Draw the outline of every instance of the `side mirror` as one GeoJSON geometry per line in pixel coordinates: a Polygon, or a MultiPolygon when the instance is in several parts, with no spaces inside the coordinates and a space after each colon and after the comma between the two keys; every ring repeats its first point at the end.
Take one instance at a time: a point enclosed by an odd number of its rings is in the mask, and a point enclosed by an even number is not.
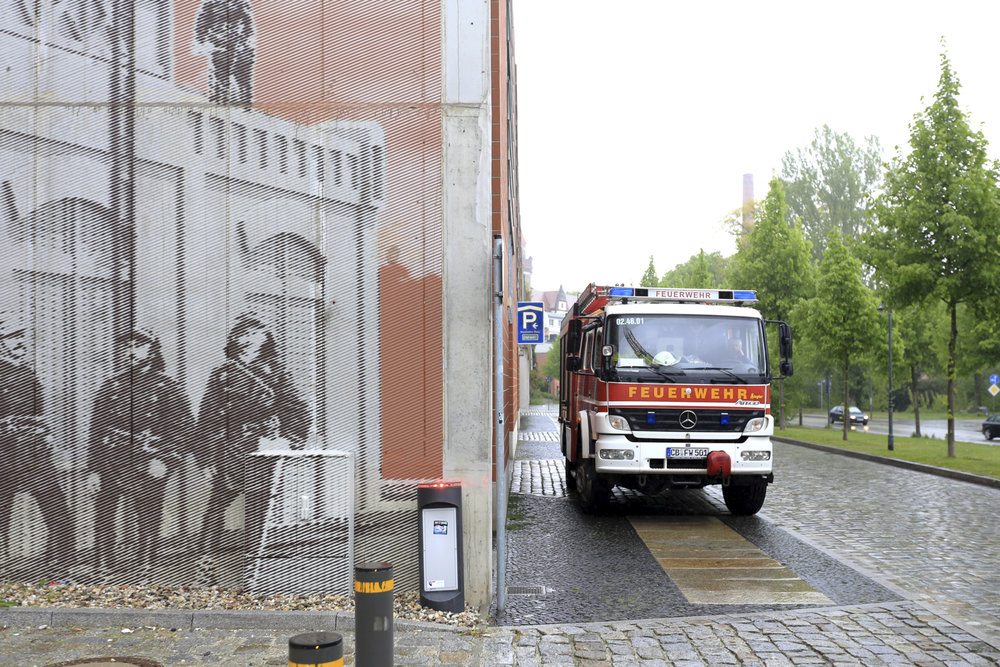
{"type": "MultiPolygon", "coordinates": [[[[784,359],[791,359],[793,355],[792,350],[792,333],[791,328],[787,323],[781,322],[779,325],[779,354],[784,359]]],[[[791,372],[785,373],[782,370],[782,374],[791,375],[791,372]]],[[[789,369],[791,366],[789,363],[789,369]]]]}
{"type": "Polygon", "coordinates": [[[779,364],[779,370],[782,376],[788,377],[793,375],[793,364],[791,360],[787,359],[782,359],[779,364]]]}
{"type": "Polygon", "coordinates": [[[578,319],[572,319],[569,323],[567,338],[567,346],[566,353],[575,354],[579,349],[582,333],[582,321],[578,319]]]}
{"type": "Polygon", "coordinates": [[[566,356],[566,364],[567,370],[571,372],[575,372],[579,370],[581,366],[581,361],[579,356],[566,356]]]}

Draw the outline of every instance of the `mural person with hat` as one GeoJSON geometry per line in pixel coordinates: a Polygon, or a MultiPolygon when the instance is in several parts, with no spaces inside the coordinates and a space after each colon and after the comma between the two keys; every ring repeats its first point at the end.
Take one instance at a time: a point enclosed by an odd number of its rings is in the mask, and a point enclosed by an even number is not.
{"type": "Polygon", "coordinates": [[[27,358],[26,331],[19,321],[20,313],[8,308],[0,312],[0,481],[0,540],[6,547],[8,563],[12,563],[10,532],[12,522],[18,518],[11,515],[14,496],[20,492],[29,492],[39,507],[49,537],[43,563],[47,568],[58,567],[59,563],[72,563],[75,546],[73,519],[64,493],[57,482],[52,466],[52,445],[48,427],[43,418],[43,388],[27,358]]]}
{"type": "Polygon", "coordinates": [[[187,397],[180,383],[167,375],[160,342],[154,334],[144,329],[136,329],[118,341],[128,356],[128,368],[104,381],[95,397],[90,428],[88,456],[90,469],[99,474],[100,486],[96,499],[95,538],[101,569],[114,571],[116,559],[116,514],[120,501],[128,499],[137,520],[139,543],[138,563],[145,568],[152,565],[161,528],[165,492],[168,475],[179,468],[184,458],[190,453],[195,424],[187,397]]]}
{"type": "Polygon", "coordinates": [[[250,0],[204,0],[194,21],[195,52],[207,54],[210,58],[209,77],[210,102],[223,104],[250,104],[252,100],[252,73],[255,51],[255,39],[250,0]]]}
{"type": "Polygon", "coordinates": [[[311,416],[308,406],[297,393],[289,375],[281,362],[276,341],[268,327],[256,315],[244,314],[237,319],[228,336],[225,351],[226,361],[211,372],[198,415],[198,436],[213,457],[212,471],[214,475],[212,491],[204,521],[204,554],[215,556],[220,549],[225,528],[225,511],[244,490],[244,456],[269,444],[290,447],[299,446],[307,438],[311,425],[311,416]]]}

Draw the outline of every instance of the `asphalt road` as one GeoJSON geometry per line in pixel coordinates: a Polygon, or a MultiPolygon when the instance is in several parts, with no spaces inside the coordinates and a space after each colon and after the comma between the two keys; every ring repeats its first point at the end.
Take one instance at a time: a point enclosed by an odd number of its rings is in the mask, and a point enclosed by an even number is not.
{"type": "MultiPolygon", "coordinates": [[[[956,441],[975,443],[1000,445],[1000,440],[989,441],[983,436],[981,429],[982,419],[956,419],[955,435],[956,441]]],[[[947,421],[940,419],[921,419],[921,437],[945,440],[947,435],[947,421]]],[[[915,431],[915,423],[913,419],[901,419],[894,417],[893,422],[893,430],[894,436],[903,437],[910,437],[915,431]]],[[[826,428],[827,420],[821,415],[804,414],[802,426],[810,428],[826,428]]],[[[869,433],[888,435],[888,420],[876,418],[869,421],[869,433]]],[[[797,416],[791,419],[790,424],[797,425],[798,421],[797,416]]],[[[842,423],[838,422],[832,428],[840,428],[842,423]]]]}

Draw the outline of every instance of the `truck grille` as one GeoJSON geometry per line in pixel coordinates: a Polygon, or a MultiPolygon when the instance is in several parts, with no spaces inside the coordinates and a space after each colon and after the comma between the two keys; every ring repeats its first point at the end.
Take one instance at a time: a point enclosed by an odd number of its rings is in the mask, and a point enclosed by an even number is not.
{"type": "Polygon", "coordinates": [[[657,459],[649,459],[649,467],[652,469],[674,469],[697,470],[703,470],[707,469],[707,458],[689,459],[665,459],[659,458],[657,459]]]}
{"type": "Polygon", "coordinates": [[[608,414],[619,415],[627,419],[632,431],[727,432],[741,433],[748,421],[765,415],[765,410],[737,410],[670,408],[647,409],[641,408],[612,408],[608,414]],[[692,429],[681,426],[681,415],[685,412],[693,412],[697,422],[692,429]],[[729,422],[723,425],[724,414],[729,422]]]}

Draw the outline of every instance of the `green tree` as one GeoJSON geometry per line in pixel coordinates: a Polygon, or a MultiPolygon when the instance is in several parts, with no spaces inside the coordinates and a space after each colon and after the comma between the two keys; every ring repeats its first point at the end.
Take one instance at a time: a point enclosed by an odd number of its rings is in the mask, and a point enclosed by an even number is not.
{"type": "Polygon", "coordinates": [[[656,284],[662,287],[694,287],[709,288],[728,287],[727,283],[729,271],[729,259],[722,257],[720,252],[706,253],[703,250],[696,255],[692,255],[685,263],[679,264],[665,274],[656,284]]]}
{"type": "MultiPolygon", "coordinates": [[[[741,289],[752,289],[757,291],[760,312],[768,319],[787,321],[793,308],[799,300],[811,296],[814,288],[813,270],[810,261],[810,246],[797,223],[788,224],[783,185],[778,178],[772,178],[767,195],[762,203],[760,212],[753,229],[733,259],[733,284],[741,289]]],[[[784,429],[784,382],[779,380],[779,427],[784,429]]]]}
{"type": "Polygon", "coordinates": [[[897,338],[893,348],[894,359],[905,369],[914,413],[915,427],[915,435],[920,438],[920,407],[927,404],[928,391],[921,391],[921,380],[922,376],[940,371],[940,341],[944,340],[946,334],[941,326],[943,310],[938,301],[927,304],[919,304],[894,312],[894,334],[897,338]]]}
{"type": "Polygon", "coordinates": [[[859,146],[850,135],[836,132],[826,125],[815,130],[813,141],[807,147],[787,152],[782,159],[782,177],[786,184],[786,197],[792,218],[799,221],[808,239],[812,242],[814,257],[818,261],[825,248],[825,241],[830,231],[836,230],[846,239],[858,239],[867,228],[868,200],[878,187],[881,175],[881,148],[877,137],[865,137],[864,145],[859,146]]]}
{"type": "Polygon", "coordinates": [[[932,104],[916,116],[910,127],[910,154],[904,158],[895,158],[887,175],[884,191],[876,203],[877,224],[867,244],[876,279],[885,286],[894,305],[901,307],[932,299],[944,302],[950,322],[947,359],[948,457],[955,456],[954,425],[959,306],[965,302],[980,313],[1000,296],[1000,281],[997,276],[1000,263],[1000,197],[998,193],[996,164],[987,159],[987,143],[981,131],[972,131],[957,99],[960,86],[946,55],[942,54],[939,84],[932,104]]]}
{"type": "Polygon", "coordinates": [[[686,285],[682,285],[682,287],[701,288],[713,288],[718,286],[713,283],[708,264],[708,261],[704,249],[700,249],[699,254],[695,256],[693,269],[690,284],[686,285]]]}
{"type": "Polygon", "coordinates": [[[654,264],[653,256],[650,255],[649,263],[647,268],[640,280],[639,285],[642,286],[656,286],[658,283],[657,275],[654,264]]]}
{"type": "Polygon", "coordinates": [[[542,375],[555,379],[559,379],[560,359],[560,342],[558,338],[553,342],[551,349],[547,353],[543,364],[541,370],[542,375]]]}
{"type": "MultiPolygon", "coordinates": [[[[879,340],[885,340],[884,326],[877,314],[878,302],[873,292],[864,284],[861,261],[853,256],[843,242],[838,232],[830,232],[818,273],[816,296],[797,304],[792,320],[800,323],[805,335],[820,353],[839,368],[843,378],[842,397],[845,413],[850,406],[850,371],[852,360],[863,359],[873,346],[873,332],[879,332],[879,340]]],[[[850,423],[845,417],[843,439],[847,440],[850,423]]]]}

